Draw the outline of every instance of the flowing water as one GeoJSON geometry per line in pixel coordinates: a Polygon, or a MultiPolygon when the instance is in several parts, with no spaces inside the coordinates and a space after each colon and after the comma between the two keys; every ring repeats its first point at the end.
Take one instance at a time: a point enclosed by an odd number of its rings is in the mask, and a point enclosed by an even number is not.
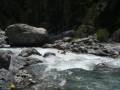
{"type": "MultiPolygon", "coordinates": [[[[42,63],[36,64],[31,66],[27,68],[33,75],[34,77],[39,83],[35,85],[30,89],[27,90],[120,90],[120,71],[118,70],[115,72],[113,71],[120,67],[120,59],[114,59],[106,57],[101,57],[93,55],[87,54],[77,54],[69,52],[68,52],[65,54],[61,54],[62,51],[55,49],[49,49],[35,48],[43,55],[47,52],[51,52],[56,54],[56,56],[50,56],[46,58],[40,57],[42,56],[33,55],[32,57],[38,58],[42,60],[44,62],[42,63]],[[94,69],[97,64],[101,64],[99,63],[104,63],[111,68],[115,69],[114,70],[112,71],[95,71],[94,69]]],[[[19,51],[23,50],[19,48],[15,49],[16,48],[11,48],[10,50],[17,54],[21,52],[19,51]]],[[[8,49],[4,49],[2,50],[6,50],[8,49]]]]}

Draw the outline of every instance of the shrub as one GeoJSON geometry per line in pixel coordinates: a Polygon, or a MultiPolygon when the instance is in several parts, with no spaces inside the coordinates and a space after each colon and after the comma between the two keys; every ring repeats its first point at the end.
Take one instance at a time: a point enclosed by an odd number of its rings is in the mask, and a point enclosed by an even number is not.
{"type": "Polygon", "coordinates": [[[100,29],[96,31],[97,38],[98,40],[103,42],[108,40],[109,36],[109,33],[107,29],[100,29]]]}

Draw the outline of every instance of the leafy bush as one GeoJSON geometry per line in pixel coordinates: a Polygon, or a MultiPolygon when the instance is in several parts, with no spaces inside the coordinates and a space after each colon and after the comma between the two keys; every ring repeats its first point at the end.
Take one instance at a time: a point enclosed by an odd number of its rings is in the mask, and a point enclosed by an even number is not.
{"type": "Polygon", "coordinates": [[[97,38],[98,40],[103,42],[108,40],[109,36],[109,33],[107,29],[100,29],[96,31],[97,38]]]}

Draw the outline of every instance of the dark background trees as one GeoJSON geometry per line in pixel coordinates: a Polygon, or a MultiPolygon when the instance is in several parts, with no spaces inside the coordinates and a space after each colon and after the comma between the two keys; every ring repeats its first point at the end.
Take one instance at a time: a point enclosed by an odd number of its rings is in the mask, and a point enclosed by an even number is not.
{"type": "Polygon", "coordinates": [[[120,5],[120,1],[118,0],[1,0],[0,3],[0,27],[4,29],[7,26],[11,24],[18,23],[24,23],[29,24],[35,26],[42,26],[46,28],[50,31],[56,32],[57,31],[62,31],[75,28],[75,27],[79,27],[82,24],[88,24],[92,25],[97,28],[107,28],[112,31],[118,28],[119,28],[120,20],[120,13],[119,9],[120,5]]]}

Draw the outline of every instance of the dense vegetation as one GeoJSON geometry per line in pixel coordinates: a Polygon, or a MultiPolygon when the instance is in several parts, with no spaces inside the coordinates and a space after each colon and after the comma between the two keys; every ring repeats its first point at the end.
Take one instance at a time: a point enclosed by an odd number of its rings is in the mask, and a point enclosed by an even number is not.
{"type": "Polygon", "coordinates": [[[120,0],[51,0],[53,1],[49,0],[1,0],[0,3],[0,27],[4,29],[6,26],[15,23],[25,23],[36,26],[43,26],[47,28],[51,31],[62,31],[79,27],[82,24],[92,25],[92,26],[96,27],[96,29],[102,28],[106,28],[109,30],[113,31],[119,28],[120,20],[120,13],[119,9],[120,5],[120,0]]]}

